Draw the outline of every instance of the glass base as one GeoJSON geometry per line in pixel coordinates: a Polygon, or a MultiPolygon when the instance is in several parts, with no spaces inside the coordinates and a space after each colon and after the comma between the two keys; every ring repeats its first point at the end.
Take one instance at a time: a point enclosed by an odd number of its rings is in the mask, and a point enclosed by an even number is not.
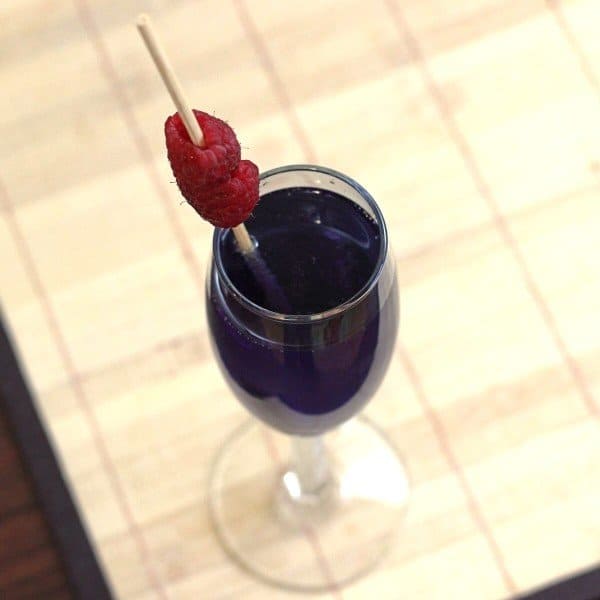
{"type": "Polygon", "coordinates": [[[216,459],[210,479],[209,504],[215,529],[227,553],[241,566],[252,574],[271,584],[293,590],[318,592],[336,589],[369,572],[387,552],[395,538],[407,503],[409,488],[406,472],[397,453],[382,432],[366,419],[359,418],[324,436],[317,468],[320,472],[317,486],[313,486],[309,493],[303,490],[299,480],[306,478],[294,464],[291,439],[252,422],[239,427],[225,443],[216,459]]]}

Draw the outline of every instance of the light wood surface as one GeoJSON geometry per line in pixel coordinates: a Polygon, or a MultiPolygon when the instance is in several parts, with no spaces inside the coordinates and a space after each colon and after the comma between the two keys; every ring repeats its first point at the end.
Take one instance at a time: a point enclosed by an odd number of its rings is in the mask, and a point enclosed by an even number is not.
{"type": "Polygon", "coordinates": [[[83,513],[119,599],[285,598],[237,569],[220,550],[209,524],[205,504],[208,467],[223,439],[245,416],[223,381],[211,357],[204,316],[203,282],[211,229],[182,204],[164,156],[162,125],[172,107],[132,25],[139,10],[151,12],[190,98],[234,124],[246,153],[264,169],[287,163],[317,162],[351,174],[374,194],[387,218],[401,279],[402,332],[392,369],[366,413],[390,434],[405,458],[414,483],[411,507],[392,554],[373,575],[321,598],[504,598],[600,561],[600,70],[599,4],[594,0],[559,0],[265,1],[4,0],[1,7],[0,284],[3,305],[45,417],[83,513]]]}

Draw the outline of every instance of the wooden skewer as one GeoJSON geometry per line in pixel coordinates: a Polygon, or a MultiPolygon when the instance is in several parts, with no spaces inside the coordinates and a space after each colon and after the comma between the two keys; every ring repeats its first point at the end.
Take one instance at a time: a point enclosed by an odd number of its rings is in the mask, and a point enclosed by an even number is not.
{"type": "Polygon", "coordinates": [[[204,145],[203,133],[190,107],[182,87],[177,78],[165,52],[157,38],[156,34],[149,16],[145,14],[141,14],[138,18],[136,24],[139,32],[168,91],[182,119],[193,143],[198,146],[204,145]]]}
{"type": "MultiPolygon", "coordinates": [[[[181,85],[178,80],[165,52],[159,41],[149,16],[142,13],[137,19],[136,26],[171,97],[193,143],[198,146],[203,146],[204,140],[202,131],[195,117],[181,85]]],[[[240,250],[244,253],[253,252],[255,247],[243,222],[232,229],[240,250]]]]}

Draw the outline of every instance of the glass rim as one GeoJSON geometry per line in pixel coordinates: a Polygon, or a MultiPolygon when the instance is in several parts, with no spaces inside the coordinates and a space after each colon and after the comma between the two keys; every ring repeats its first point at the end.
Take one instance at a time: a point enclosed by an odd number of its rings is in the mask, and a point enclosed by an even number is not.
{"type": "Polygon", "coordinates": [[[333,177],[353,188],[369,206],[373,212],[380,231],[380,246],[377,261],[370,276],[363,286],[352,296],[337,306],[318,313],[298,314],[287,314],[274,311],[261,306],[246,297],[235,285],[229,277],[223,264],[219,246],[219,240],[229,229],[215,228],[213,235],[213,261],[216,265],[219,277],[245,307],[259,316],[281,322],[302,324],[329,319],[359,304],[371,293],[379,280],[387,257],[388,249],[388,238],[387,229],[383,215],[375,200],[367,190],[353,179],[336,170],[311,164],[292,164],[271,169],[260,174],[259,186],[266,179],[279,174],[297,171],[307,171],[333,177]]]}

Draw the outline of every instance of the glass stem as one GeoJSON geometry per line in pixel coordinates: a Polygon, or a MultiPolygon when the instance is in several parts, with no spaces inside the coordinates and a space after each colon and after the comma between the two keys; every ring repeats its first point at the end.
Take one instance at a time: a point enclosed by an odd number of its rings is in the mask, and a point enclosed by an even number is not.
{"type": "Polygon", "coordinates": [[[292,468],[298,479],[301,494],[307,494],[312,495],[317,494],[330,479],[330,473],[329,464],[322,436],[304,437],[292,436],[291,450],[292,468]]]}

